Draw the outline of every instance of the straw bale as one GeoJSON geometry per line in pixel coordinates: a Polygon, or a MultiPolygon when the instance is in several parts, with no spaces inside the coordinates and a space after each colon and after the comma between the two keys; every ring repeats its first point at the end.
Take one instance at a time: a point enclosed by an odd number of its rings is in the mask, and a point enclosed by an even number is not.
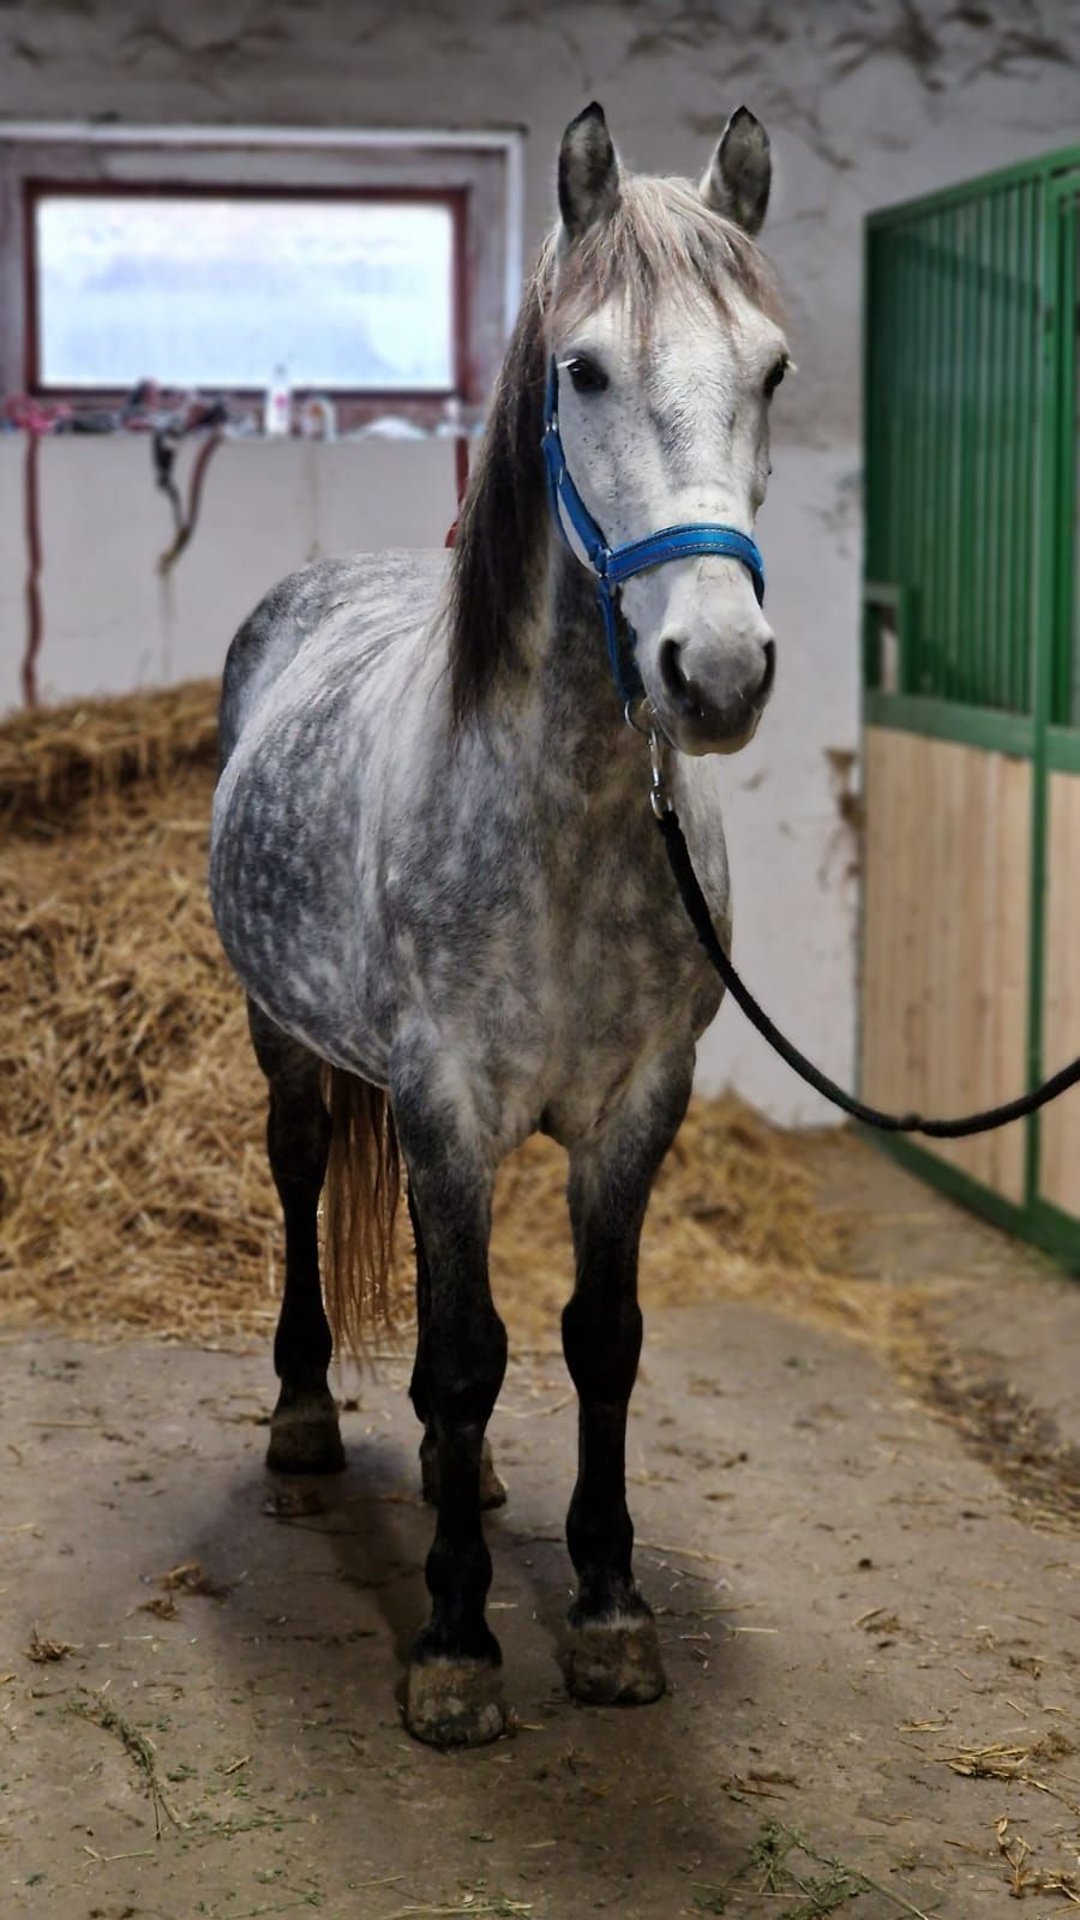
{"type": "MultiPolygon", "coordinates": [[[[218,1344],[268,1333],[275,1322],[281,1274],[279,1216],[264,1154],[265,1090],[249,1046],[242,996],[221,955],[205,895],[206,839],[213,780],[213,687],[196,686],[19,718],[0,727],[0,820],[8,818],[0,870],[0,1324],[48,1323],[100,1337],[144,1336],[218,1344]]],[[[644,1301],[676,1303],[727,1293],[864,1328],[866,1292],[845,1271],[845,1222],[819,1205],[796,1138],[775,1130],[731,1097],[694,1104],[658,1183],[645,1233],[642,1279],[644,1301]]],[[[553,1340],[573,1269],[564,1206],[565,1155],[538,1138],[513,1155],[499,1177],[492,1259],[495,1292],[518,1346],[553,1340]]],[[[404,1235],[397,1278],[403,1303],[412,1290],[404,1235]]]]}
{"type": "Polygon", "coordinates": [[[205,679],[146,694],[82,701],[10,714],[0,726],[0,821],[13,825],[31,815],[40,817],[60,813],[87,793],[101,793],[134,779],[161,778],[180,763],[211,763],[216,755],[218,682],[205,679]]]}

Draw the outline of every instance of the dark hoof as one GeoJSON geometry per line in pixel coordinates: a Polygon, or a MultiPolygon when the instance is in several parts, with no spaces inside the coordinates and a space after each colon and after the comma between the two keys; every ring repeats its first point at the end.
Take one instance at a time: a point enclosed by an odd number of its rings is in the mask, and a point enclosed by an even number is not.
{"type": "Polygon", "coordinates": [[[405,1726],[419,1740],[440,1748],[477,1747],[498,1739],[505,1730],[507,1721],[499,1669],[486,1661],[438,1659],[409,1663],[405,1699],[405,1726]]]}
{"type": "MultiPolygon", "coordinates": [[[[482,1510],[489,1510],[503,1505],[507,1499],[507,1488],[494,1467],[490,1444],[485,1437],[482,1448],[480,1468],[480,1505],[482,1510]]],[[[439,1484],[436,1443],[426,1435],[420,1445],[420,1455],[423,1498],[430,1504],[437,1505],[439,1484]]]]}
{"type": "Polygon", "coordinates": [[[666,1685],[655,1622],[649,1613],[643,1613],[568,1627],[563,1662],[568,1690],[577,1700],[596,1705],[627,1705],[652,1703],[664,1693],[666,1685]]]}
{"type": "Polygon", "coordinates": [[[272,1418],[266,1466],[272,1471],[290,1474],[328,1474],[342,1471],[346,1465],[336,1406],[330,1392],[295,1400],[285,1407],[280,1400],[272,1418]]]}

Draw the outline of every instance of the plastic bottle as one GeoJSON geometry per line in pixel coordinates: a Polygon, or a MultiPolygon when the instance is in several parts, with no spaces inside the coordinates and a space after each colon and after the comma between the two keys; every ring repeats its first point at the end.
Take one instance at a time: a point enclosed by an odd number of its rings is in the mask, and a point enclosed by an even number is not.
{"type": "Polygon", "coordinates": [[[266,392],[264,416],[264,431],[267,437],[286,437],[291,431],[292,399],[287,370],[283,363],[278,363],[274,368],[272,378],[266,392]]]}

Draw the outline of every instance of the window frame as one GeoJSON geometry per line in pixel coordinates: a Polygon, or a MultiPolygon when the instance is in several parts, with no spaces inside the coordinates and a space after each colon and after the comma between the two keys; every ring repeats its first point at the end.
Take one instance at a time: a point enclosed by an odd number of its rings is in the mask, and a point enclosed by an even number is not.
{"type": "MultiPolygon", "coordinates": [[[[439,206],[449,213],[452,225],[452,256],[450,296],[451,384],[419,388],[378,386],[350,387],[321,386],[317,390],[341,405],[374,402],[385,404],[424,398],[442,406],[453,397],[464,397],[467,375],[467,295],[465,267],[465,200],[461,188],[440,191],[417,188],[355,189],[254,186],[221,188],[211,184],[190,186],[169,182],[160,184],[151,180],[102,186],[99,182],[46,180],[28,175],[23,182],[26,239],[24,248],[26,336],[25,343],[26,391],[45,400],[82,398],[92,403],[121,398],[129,389],[45,381],[42,371],[41,303],[36,209],[48,199],[90,197],[129,200],[152,198],[189,203],[197,200],[339,202],[439,206]]],[[[228,392],[240,399],[261,399],[266,382],[256,386],[229,385],[228,392]]],[[[298,382],[293,389],[300,398],[317,389],[298,382]]]]}
{"type": "MultiPolygon", "coordinates": [[[[467,423],[479,418],[498,371],[521,287],[521,131],[465,133],[299,129],[58,127],[8,124],[0,128],[0,390],[90,409],[116,406],[127,396],[123,390],[45,385],[40,377],[39,283],[36,274],[35,209],[42,199],[55,194],[422,202],[448,205],[452,216],[454,265],[451,298],[453,385],[445,389],[330,389],[341,431],[355,430],[390,410],[431,431],[453,414],[467,423]]],[[[265,388],[229,388],[227,396],[247,405],[261,401],[265,388]]],[[[296,386],[299,401],[315,389],[296,386]]]]}

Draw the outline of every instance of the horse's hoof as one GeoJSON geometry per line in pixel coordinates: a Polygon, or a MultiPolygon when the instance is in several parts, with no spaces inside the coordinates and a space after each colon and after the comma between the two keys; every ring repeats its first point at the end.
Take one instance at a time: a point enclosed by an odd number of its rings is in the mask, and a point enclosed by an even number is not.
{"type": "Polygon", "coordinates": [[[499,1669],[487,1662],[439,1657],[423,1662],[411,1661],[407,1675],[405,1699],[405,1726],[419,1740],[439,1748],[477,1747],[498,1739],[505,1730],[507,1721],[499,1669]]]}
{"type": "Polygon", "coordinates": [[[297,1398],[285,1407],[280,1401],[272,1417],[266,1466],[272,1471],[289,1474],[330,1474],[342,1471],[346,1463],[335,1403],[330,1392],[297,1398]]]}
{"type": "MultiPolygon", "coordinates": [[[[495,1468],[490,1444],[486,1438],[483,1442],[480,1466],[480,1506],[483,1511],[503,1506],[507,1499],[507,1488],[495,1468]]],[[[436,1444],[425,1437],[420,1449],[423,1500],[437,1506],[439,1485],[436,1444]]]]}
{"type": "Polygon", "coordinates": [[[573,1625],[568,1629],[563,1664],[569,1692],[579,1701],[599,1705],[627,1705],[652,1703],[664,1693],[666,1684],[655,1623],[650,1614],[644,1613],[573,1625]]]}

